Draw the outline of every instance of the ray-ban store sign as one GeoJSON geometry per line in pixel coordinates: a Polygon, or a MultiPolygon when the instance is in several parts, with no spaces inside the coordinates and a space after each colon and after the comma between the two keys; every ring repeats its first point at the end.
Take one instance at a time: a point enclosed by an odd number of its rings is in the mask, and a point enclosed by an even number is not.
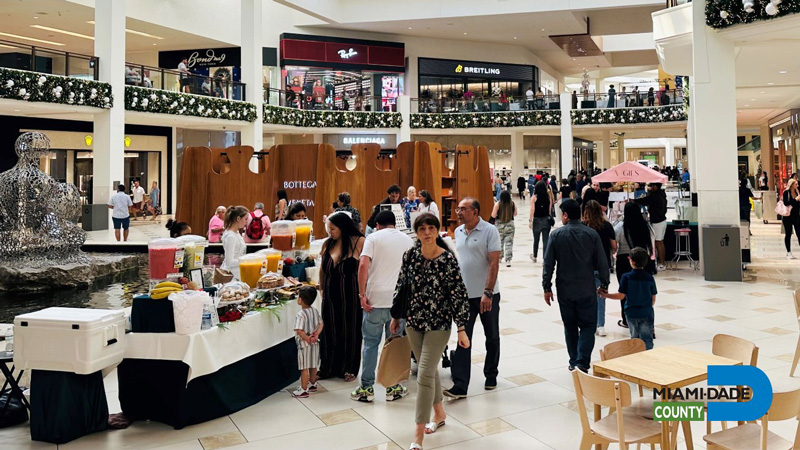
{"type": "Polygon", "coordinates": [[[469,77],[489,79],[499,79],[513,81],[533,81],[535,73],[536,66],[497,63],[454,60],[423,58],[419,58],[418,63],[418,71],[421,76],[454,76],[469,77]]]}

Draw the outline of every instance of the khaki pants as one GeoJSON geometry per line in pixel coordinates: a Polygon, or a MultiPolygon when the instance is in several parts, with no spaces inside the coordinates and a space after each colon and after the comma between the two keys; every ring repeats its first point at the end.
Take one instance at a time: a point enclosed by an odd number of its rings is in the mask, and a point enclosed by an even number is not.
{"type": "Polygon", "coordinates": [[[416,403],[415,424],[429,423],[433,405],[441,403],[443,399],[442,389],[438,370],[438,366],[444,350],[448,343],[451,331],[449,330],[420,332],[407,327],[406,331],[408,335],[412,351],[416,357],[418,362],[417,382],[418,388],[416,403]]]}
{"type": "Polygon", "coordinates": [[[515,231],[515,226],[513,221],[507,222],[501,222],[497,221],[495,225],[499,232],[501,239],[501,246],[500,261],[511,262],[513,255],[513,243],[515,231]]]}

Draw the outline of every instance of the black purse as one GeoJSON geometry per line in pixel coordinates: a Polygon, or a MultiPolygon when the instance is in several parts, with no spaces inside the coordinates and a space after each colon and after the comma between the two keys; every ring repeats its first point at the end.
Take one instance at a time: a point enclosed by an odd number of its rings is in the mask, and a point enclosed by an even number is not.
{"type": "Polygon", "coordinates": [[[412,297],[411,284],[409,278],[411,272],[409,266],[410,255],[411,251],[409,251],[404,257],[402,270],[406,271],[406,278],[404,283],[396,288],[393,298],[393,303],[390,312],[393,319],[407,319],[410,307],[411,295],[412,297]]]}

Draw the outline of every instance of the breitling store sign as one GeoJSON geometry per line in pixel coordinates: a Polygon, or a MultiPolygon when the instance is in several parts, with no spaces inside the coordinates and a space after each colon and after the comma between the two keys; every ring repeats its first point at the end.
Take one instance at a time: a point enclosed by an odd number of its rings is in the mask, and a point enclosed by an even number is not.
{"type": "Polygon", "coordinates": [[[533,82],[538,71],[537,66],[498,63],[424,58],[419,58],[418,63],[419,76],[432,76],[463,77],[512,81],[524,81],[533,82]]]}

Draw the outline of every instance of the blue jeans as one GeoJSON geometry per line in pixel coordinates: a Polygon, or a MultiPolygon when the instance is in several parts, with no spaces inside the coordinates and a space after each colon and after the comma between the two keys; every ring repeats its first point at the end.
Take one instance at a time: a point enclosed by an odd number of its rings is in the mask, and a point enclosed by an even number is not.
{"type": "Polygon", "coordinates": [[[597,310],[596,295],[583,298],[571,299],[563,297],[558,297],[558,302],[562,319],[569,358],[569,365],[586,369],[590,369],[590,363],[595,341],[597,310]]]}
{"type": "MultiPolygon", "coordinates": [[[[605,320],[606,299],[597,294],[597,327],[604,327],[605,320]]],[[[601,283],[598,271],[594,271],[594,276],[596,288],[600,288],[601,283]]]]}
{"type": "Polygon", "coordinates": [[[647,351],[653,348],[654,315],[642,318],[634,318],[628,317],[628,324],[631,335],[631,338],[637,338],[643,340],[645,343],[647,351]]]}
{"type": "MultiPolygon", "coordinates": [[[[389,325],[392,319],[390,311],[390,308],[375,308],[370,312],[363,312],[362,327],[363,344],[362,359],[361,386],[367,387],[373,385],[375,381],[375,372],[377,364],[378,355],[378,351],[384,331],[387,338],[390,336],[389,325]]],[[[405,320],[401,320],[399,334],[402,335],[405,327],[405,320]]]]}

